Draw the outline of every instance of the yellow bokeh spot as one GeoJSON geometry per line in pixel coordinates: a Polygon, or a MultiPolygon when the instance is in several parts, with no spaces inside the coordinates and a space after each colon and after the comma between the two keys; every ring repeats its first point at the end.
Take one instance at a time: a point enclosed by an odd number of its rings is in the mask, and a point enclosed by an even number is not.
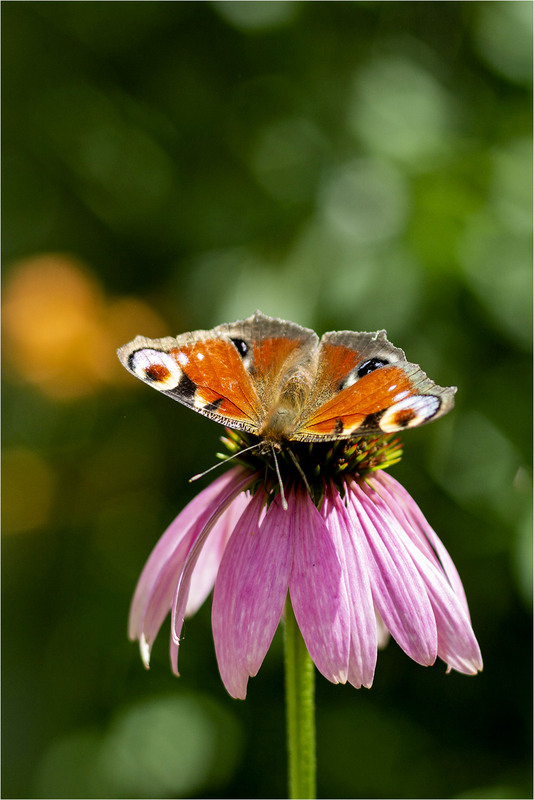
{"type": "Polygon", "coordinates": [[[162,331],[164,326],[160,318],[147,304],[132,298],[108,299],[97,280],[85,265],[71,256],[60,254],[43,254],[14,264],[4,292],[3,312],[6,356],[9,365],[18,376],[33,384],[50,397],[57,400],[70,400],[93,393],[103,384],[122,383],[127,376],[117,360],[116,349],[140,332],[162,331]]]}

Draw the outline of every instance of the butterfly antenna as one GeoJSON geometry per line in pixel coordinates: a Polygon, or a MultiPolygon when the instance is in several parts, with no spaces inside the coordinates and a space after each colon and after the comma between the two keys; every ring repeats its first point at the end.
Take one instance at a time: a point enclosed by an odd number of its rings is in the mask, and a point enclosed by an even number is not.
{"type": "Polygon", "coordinates": [[[284,511],[287,511],[288,507],[287,501],[285,495],[280,471],[275,449],[274,446],[271,446],[275,467],[279,484],[281,500],[284,511]]]}
{"type": "Polygon", "coordinates": [[[257,443],[253,445],[241,450],[236,453],[213,465],[209,468],[204,471],[189,478],[189,482],[193,482],[203,477],[207,474],[216,469],[224,465],[229,461],[238,457],[247,452],[259,447],[261,443],[257,443]]]}
{"type": "Polygon", "coordinates": [[[291,449],[289,447],[288,451],[291,458],[297,470],[302,478],[307,489],[309,495],[311,496],[311,490],[305,474],[296,457],[291,449]]]}

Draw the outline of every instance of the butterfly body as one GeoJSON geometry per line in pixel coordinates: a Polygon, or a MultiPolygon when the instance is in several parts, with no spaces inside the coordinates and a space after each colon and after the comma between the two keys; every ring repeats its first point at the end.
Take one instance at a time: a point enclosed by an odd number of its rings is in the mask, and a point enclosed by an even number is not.
{"type": "Polygon", "coordinates": [[[257,312],[248,319],[218,326],[209,332],[204,330],[153,340],[140,336],[117,350],[121,362],[135,376],[192,409],[231,428],[246,431],[270,443],[333,441],[358,435],[390,433],[423,424],[444,414],[452,407],[455,387],[440,387],[428,378],[418,365],[408,362],[403,352],[388,341],[385,332],[361,333],[346,331],[325,333],[321,339],[310,329],[257,312]]]}

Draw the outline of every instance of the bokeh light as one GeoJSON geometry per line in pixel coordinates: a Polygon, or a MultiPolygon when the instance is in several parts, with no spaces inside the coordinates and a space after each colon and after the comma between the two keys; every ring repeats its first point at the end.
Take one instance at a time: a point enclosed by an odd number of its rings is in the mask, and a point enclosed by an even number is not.
{"type": "Polygon", "coordinates": [[[114,351],[118,342],[139,324],[139,330],[162,330],[163,324],[157,314],[145,303],[134,298],[106,299],[103,290],[89,270],[76,259],[60,254],[38,255],[13,265],[4,291],[3,314],[6,347],[9,364],[19,377],[37,386],[52,399],[69,400],[89,394],[101,387],[124,379],[123,371],[118,370],[114,351]]]}
{"type": "Polygon", "coordinates": [[[453,99],[439,80],[415,57],[410,57],[411,46],[409,41],[399,41],[388,45],[392,52],[375,58],[359,69],[354,82],[354,93],[349,106],[348,124],[354,134],[370,152],[378,153],[404,163],[408,169],[417,171],[426,169],[448,156],[454,146],[458,112],[453,99]]]}
{"type": "Polygon", "coordinates": [[[41,797],[52,795],[62,798],[77,796],[80,784],[86,787],[87,796],[169,797],[176,793],[182,796],[192,796],[201,789],[230,778],[234,772],[241,744],[241,733],[233,717],[210,699],[192,695],[185,697],[168,695],[139,702],[118,712],[105,733],[94,730],[86,730],[54,742],[47,752],[39,769],[38,790],[41,797]]]}

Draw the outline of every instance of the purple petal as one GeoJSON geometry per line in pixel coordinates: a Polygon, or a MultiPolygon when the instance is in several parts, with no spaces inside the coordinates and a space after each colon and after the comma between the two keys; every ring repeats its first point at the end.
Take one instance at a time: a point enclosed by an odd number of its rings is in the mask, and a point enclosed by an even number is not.
{"type": "Polygon", "coordinates": [[[349,600],[350,630],[350,647],[348,681],[358,689],[363,685],[369,688],[372,685],[377,656],[377,626],[369,578],[368,551],[361,537],[353,534],[349,516],[336,488],[332,485],[327,491],[321,511],[336,547],[344,562],[343,576],[349,600]]]}
{"type": "Polygon", "coordinates": [[[291,523],[294,500],[290,497],[287,511],[283,510],[279,496],[273,501],[260,524],[260,518],[266,499],[265,491],[260,488],[239,521],[225,551],[216,581],[212,610],[213,635],[220,673],[227,690],[233,697],[245,699],[248,678],[256,675],[268,650],[280,620],[287,594],[292,561],[293,547],[291,535],[291,523]]]}
{"type": "Polygon", "coordinates": [[[192,575],[208,536],[221,516],[235,499],[253,482],[255,476],[238,468],[232,483],[226,487],[225,491],[212,501],[199,518],[195,527],[198,532],[187,555],[182,571],[178,575],[171,608],[171,630],[170,655],[173,672],[178,676],[178,654],[181,630],[183,625],[190,590],[192,575]]]}
{"type": "Polygon", "coordinates": [[[434,563],[425,557],[414,543],[408,540],[406,544],[426,586],[437,624],[438,640],[438,656],[447,663],[449,668],[467,674],[475,674],[483,668],[480,650],[471,625],[460,598],[454,592],[442,570],[436,567],[434,563]]]}
{"type": "Polygon", "coordinates": [[[214,585],[225,548],[239,518],[251,500],[245,493],[241,493],[233,501],[214,526],[206,544],[202,550],[191,576],[191,584],[185,612],[185,618],[193,615],[204,602],[214,585]]]}
{"type": "Polygon", "coordinates": [[[140,639],[143,659],[147,667],[151,646],[163,621],[171,606],[172,599],[178,578],[191,545],[202,529],[206,516],[210,515],[208,508],[218,508],[228,492],[236,482],[242,483],[244,472],[239,468],[234,468],[220,477],[198,495],[187,505],[166,530],[154,548],[143,570],[137,585],[131,605],[129,620],[129,635],[132,640],[140,639]]]}
{"type": "Polygon", "coordinates": [[[390,475],[381,470],[375,475],[385,493],[385,502],[392,508],[392,513],[396,514],[396,509],[401,508],[413,532],[412,538],[426,544],[430,543],[433,553],[437,556],[437,560],[447,577],[454,591],[462,603],[465,611],[469,618],[469,612],[464,589],[458,572],[448,552],[439,538],[426,519],[416,503],[403,486],[390,475]]]}
{"type": "Polygon", "coordinates": [[[331,535],[323,519],[307,493],[298,492],[292,504],[291,522],[295,546],[294,560],[290,580],[290,594],[295,616],[310,656],[321,673],[333,683],[346,682],[349,668],[350,628],[349,600],[343,577],[343,565],[331,535]]]}
{"type": "Polygon", "coordinates": [[[392,519],[387,519],[367,496],[363,488],[351,480],[348,493],[349,503],[348,509],[356,529],[360,528],[364,533],[370,549],[371,584],[374,602],[387,627],[402,649],[414,660],[423,665],[433,664],[437,655],[437,631],[435,617],[424,584],[402,540],[401,527],[392,519]]]}

